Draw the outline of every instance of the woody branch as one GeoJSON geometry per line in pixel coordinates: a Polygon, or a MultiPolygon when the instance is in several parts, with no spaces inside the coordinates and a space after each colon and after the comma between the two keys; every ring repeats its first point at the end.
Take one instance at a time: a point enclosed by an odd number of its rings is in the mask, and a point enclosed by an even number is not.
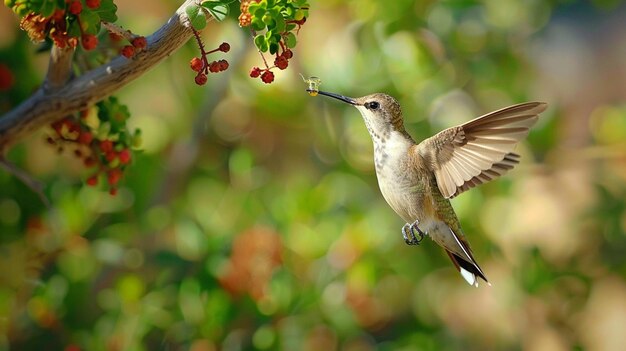
{"type": "Polygon", "coordinates": [[[148,46],[130,60],[120,56],[103,65],[72,79],[69,75],[73,51],[53,48],[51,54],[50,65],[45,83],[29,98],[0,118],[0,158],[17,141],[36,130],[59,119],[88,107],[104,99],[145,73],[179,48],[192,37],[193,33],[184,9],[197,0],[186,0],[163,26],[147,38],[148,46]]]}

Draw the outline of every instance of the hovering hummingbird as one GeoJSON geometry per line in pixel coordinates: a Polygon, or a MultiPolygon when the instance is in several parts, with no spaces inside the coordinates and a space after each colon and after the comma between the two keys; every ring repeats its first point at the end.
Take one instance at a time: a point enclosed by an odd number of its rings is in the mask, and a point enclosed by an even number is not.
{"type": "Polygon", "coordinates": [[[475,260],[449,199],[471,188],[499,177],[519,163],[520,156],[512,152],[517,143],[528,135],[529,129],[537,122],[538,114],[546,110],[547,104],[540,102],[529,102],[511,106],[489,113],[458,126],[446,129],[418,144],[405,130],[401,108],[396,99],[383,93],[377,93],[358,98],[352,98],[333,93],[318,90],[315,84],[308,90],[311,95],[325,95],[355,106],[361,114],[374,144],[374,160],[379,187],[383,196],[392,209],[407,222],[401,229],[405,242],[410,245],[418,245],[426,234],[444,249],[461,275],[470,285],[478,286],[478,277],[489,283],[484,273],[475,260]]]}

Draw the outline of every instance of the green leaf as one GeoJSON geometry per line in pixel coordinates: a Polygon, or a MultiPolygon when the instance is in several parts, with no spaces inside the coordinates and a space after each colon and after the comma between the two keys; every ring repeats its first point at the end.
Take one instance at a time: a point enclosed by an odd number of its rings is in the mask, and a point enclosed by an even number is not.
{"type": "Polygon", "coordinates": [[[276,17],[275,18],[275,28],[277,32],[281,33],[285,32],[286,28],[286,23],[284,19],[280,16],[276,17]]]}
{"type": "Polygon", "coordinates": [[[262,3],[250,3],[248,10],[249,13],[254,16],[256,12],[260,10],[265,11],[264,7],[260,4],[262,3]]]}
{"type": "Polygon", "coordinates": [[[100,28],[100,16],[95,12],[85,8],[80,15],[80,23],[83,30],[83,33],[95,35],[97,34],[100,28]]]}
{"type": "Polygon", "coordinates": [[[292,5],[291,4],[287,4],[289,5],[282,9],[281,13],[283,17],[288,18],[292,18],[293,14],[294,16],[295,11],[292,5]]]}
{"type": "Polygon", "coordinates": [[[293,48],[295,47],[297,43],[297,39],[293,32],[289,32],[284,38],[286,44],[288,48],[293,48]]]}
{"type": "Polygon", "coordinates": [[[74,20],[68,24],[68,28],[67,33],[68,31],[68,36],[73,37],[80,37],[81,35],[81,30],[78,21],[74,20]]]}
{"type": "Polygon", "coordinates": [[[294,16],[294,19],[298,21],[302,20],[306,15],[305,11],[303,10],[297,10],[294,16]]]}
{"type": "Polygon", "coordinates": [[[256,17],[252,20],[251,25],[252,29],[256,31],[260,31],[266,28],[265,23],[259,18],[256,17]]]}
{"type": "Polygon", "coordinates": [[[213,17],[218,21],[222,21],[228,16],[229,12],[229,6],[226,4],[221,3],[216,1],[208,1],[208,2],[201,3],[203,7],[207,8],[207,9],[211,15],[213,17]]]}
{"type": "Polygon", "coordinates": [[[100,7],[94,10],[100,17],[101,20],[107,22],[116,22],[118,18],[116,13],[117,11],[117,7],[113,1],[114,0],[101,0],[100,7]]]}
{"type": "Polygon", "coordinates": [[[39,12],[42,16],[47,17],[51,16],[54,12],[56,8],[55,0],[45,0],[39,12]]]}
{"type": "Polygon", "coordinates": [[[256,46],[260,51],[265,52],[268,50],[268,43],[264,35],[260,34],[255,37],[254,42],[256,46]]]}
{"type": "Polygon", "coordinates": [[[206,17],[203,10],[198,6],[194,4],[188,6],[184,9],[192,25],[195,30],[202,30],[206,25],[206,17]]]}
{"type": "Polygon", "coordinates": [[[277,53],[279,48],[279,44],[275,42],[271,42],[269,46],[269,50],[271,54],[275,54],[277,53]]]}

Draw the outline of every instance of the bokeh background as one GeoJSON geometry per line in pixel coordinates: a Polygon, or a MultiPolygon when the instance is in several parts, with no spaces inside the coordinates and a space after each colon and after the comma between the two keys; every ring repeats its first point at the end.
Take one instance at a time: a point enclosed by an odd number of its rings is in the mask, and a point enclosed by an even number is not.
{"type": "MultiPolygon", "coordinates": [[[[464,0],[438,1],[312,0],[310,16],[300,33],[294,61],[270,86],[248,77],[249,68],[262,63],[249,34],[232,21],[210,24],[203,34],[209,48],[227,40],[233,48],[225,57],[231,64],[227,72],[210,76],[206,87],[195,86],[188,61],[197,51],[192,42],[152,71],[119,92],[118,97],[131,108],[132,126],[143,129],[144,143],[117,196],[83,185],[88,173],[70,152],[59,155],[44,142],[47,131],[39,132],[12,149],[8,157],[43,182],[53,208],[48,210],[24,184],[4,171],[0,172],[0,350],[546,350],[626,350],[626,4],[620,1],[464,0]],[[404,109],[407,130],[419,141],[442,129],[506,105],[531,100],[547,101],[550,107],[518,150],[524,161],[506,176],[452,200],[477,258],[493,285],[467,286],[441,250],[429,240],[417,247],[405,246],[399,230],[404,223],[387,206],[379,192],[373,167],[371,141],[357,111],[336,101],[307,95],[299,74],[320,76],[323,89],[355,97],[381,91],[397,97],[404,109]]],[[[0,6],[0,60],[15,73],[15,85],[2,93],[0,111],[5,111],[32,92],[46,74],[47,54],[36,54],[9,9],[0,6]]],[[[137,33],[150,34],[170,16],[181,1],[117,1],[121,24],[137,33]]]]}

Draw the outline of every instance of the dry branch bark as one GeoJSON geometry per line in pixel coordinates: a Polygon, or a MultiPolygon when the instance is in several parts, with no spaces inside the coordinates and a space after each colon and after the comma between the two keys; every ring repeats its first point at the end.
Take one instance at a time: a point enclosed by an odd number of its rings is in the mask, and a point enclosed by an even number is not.
{"type": "Polygon", "coordinates": [[[46,82],[29,98],[0,118],[0,156],[5,154],[8,148],[21,138],[42,127],[66,116],[86,108],[102,100],[143,74],[179,48],[190,39],[193,34],[187,17],[185,13],[185,8],[197,0],[187,0],[179,7],[174,15],[159,29],[147,38],[148,46],[130,60],[120,56],[105,64],[69,81],[69,70],[65,69],[71,59],[72,53],[56,51],[51,58],[46,82]]]}

